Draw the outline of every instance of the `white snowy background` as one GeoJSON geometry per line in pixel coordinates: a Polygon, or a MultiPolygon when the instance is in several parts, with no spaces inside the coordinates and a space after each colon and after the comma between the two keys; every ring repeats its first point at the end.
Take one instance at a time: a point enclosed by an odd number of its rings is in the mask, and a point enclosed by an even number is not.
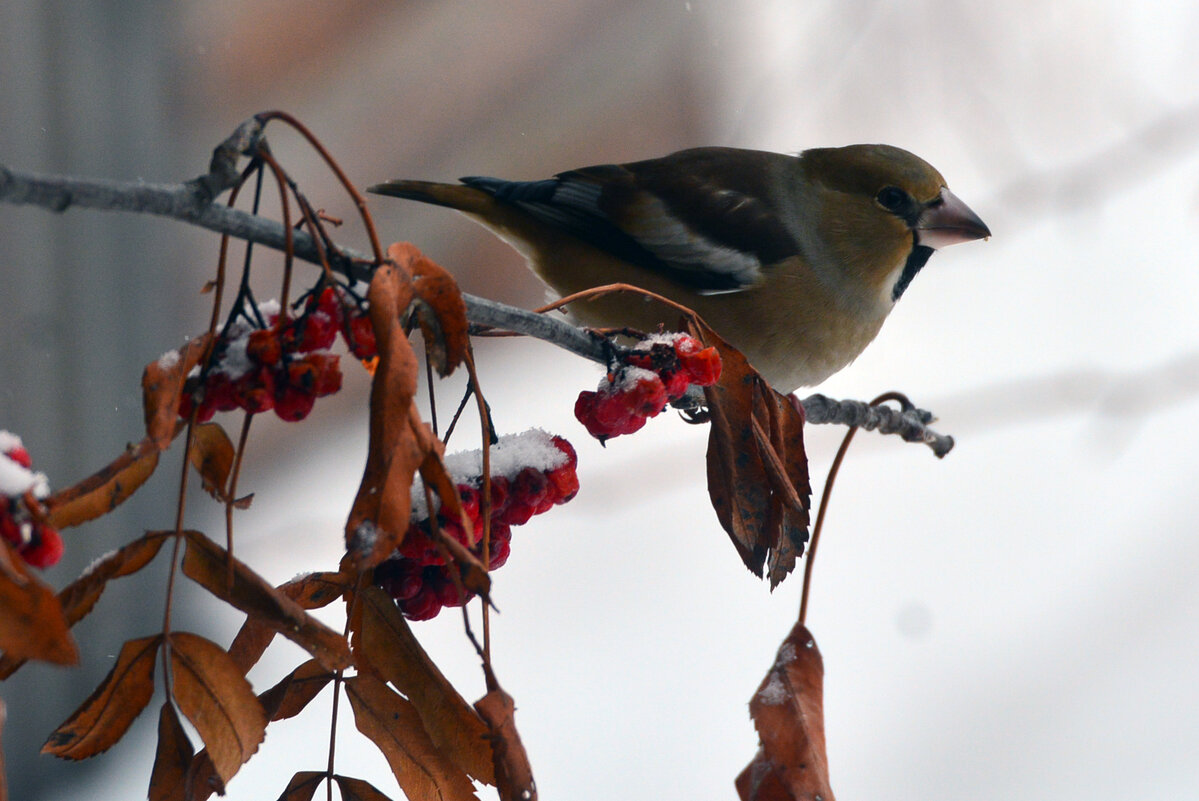
{"type": "MultiPolygon", "coordinates": [[[[927,157],[993,230],[993,239],[940,251],[910,288],[872,348],[819,391],[863,399],[897,388],[937,414],[958,445],[944,461],[917,445],[860,433],[838,481],[820,550],[809,622],[824,656],[826,729],[832,785],[841,800],[1199,798],[1199,438],[1194,423],[1199,406],[1199,19],[1193,3],[1019,2],[986,5],[939,2],[695,3],[622,4],[597,17],[592,46],[563,57],[563,72],[511,92],[529,104],[523,124],[507,116],[460,134],[454,154],[429,167],[390,158],[353,178],[363,184],[398,175],[449,179],[479,171],[530,179],[593,161],[646,157],[705,142],[794,152],[809,146],[881,140],[927,157]],[[636,151],[638,122],[613,111],[612,147],[560,163],[555,99],[577,117],[579,82],[566,100],[557,81],[590,74],[598,86],[593,137],[604,142],[603,113],[633,102],[641,86],[629,69],[668,69],[647,54],[679,27],[692,36],[685,67],[705,92],[688,111],[697,122],[684,141],[654,140],[655,152],[636,151]],[[627,76],[619,86],[603,80],[606,70],[627,76]]],[[[595,384],[599,370],[535,342],[506,342],[480,348],[482,379],[498,425],[511,433],[535,425],[569,436],[578,449],[581,491],[575,500],[514,531],[512,559],[494,578],[493,663],[519,708],[517,720],[543,799],[724,799],[757,745],[745,707],[798,611],[798,577],[771,594],[741,566],[708,504],[704,484],[705,431],[663,414],[637,435],[598,447],[571,417],[574,396],[595,384]]],[[[255,425],[262,442],[241,482],[257,499],[238,522],[238,554],[276,582],[337,563],[343,522],[366,454],[365,378],[349,373],[345,398],[321,405],[306,426],[255,425]]],[[[352,68],[320,74],[310,110],[388,104],[394,128],[336,132],[332,114],[312,126],[338,143],[364,141],[383,153],[408,114],[452,113],[451,107],[405,107],[405,91],[437,99],[457,91],[435,62],[393,76],[389,97],[367,97],[354,81],[377,85],[392,54],[383,27],[362,41],[352,68]]],[[[476,270],[536,301],[517,257],[477,239],[472,224],[448,212],[385,201],[375,204],[384,238],[411,238],[452,269],[476,270]]],[[[292,772],[325,765],[328,693],[300,717],[270,730],[260,753],[230,785],[233,799],[275,798],[292,772]]],[[[135,798],[145,792],[154,726],[148,715],[84,788],[64,777],[44,798],[135,798]]],[[[443,615],[417,632],[468,699],[485,690],[457,615],[443,615]]],[[[399,796],[383,759],[357,736],[346,705],[336,767],[399,796]]],[[[842,432],[810,427],[808,447],[816,498],[842,432]]],[[[268,687],[302,658],[285,642],[253,672],[256,688],[268,687]]],[[[528,55],[548,47],[534,22],[495,34],[528,55]]],[[[216,613],[205,634],[228,639],[239,620],[216,613]]],[[[240,109],[211,122],[212,143],[244,115],[240,109]]],[[[443,410],[456,403],[460,381],[438,391],[443,410]]],[[[219,532],[218,516],[197,511],[195,525],[219,532]]],[[[245,112],[287,101],[263,92],[245,112]]],[[[482,32],[454,48],[489,47],[482,32]]]]}

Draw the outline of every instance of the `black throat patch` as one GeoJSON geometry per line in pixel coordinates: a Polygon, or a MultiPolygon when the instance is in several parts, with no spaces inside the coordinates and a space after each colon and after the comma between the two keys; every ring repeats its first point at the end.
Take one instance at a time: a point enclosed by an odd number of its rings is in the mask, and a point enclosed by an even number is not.
{"type": "Polygon", "coordinates": [[[915,244],[909,255],[902,271],[892,290],[892,302],[898,301],[907,288],[914,277],[925,265],[934,251],[932,247],[915,244]]]}

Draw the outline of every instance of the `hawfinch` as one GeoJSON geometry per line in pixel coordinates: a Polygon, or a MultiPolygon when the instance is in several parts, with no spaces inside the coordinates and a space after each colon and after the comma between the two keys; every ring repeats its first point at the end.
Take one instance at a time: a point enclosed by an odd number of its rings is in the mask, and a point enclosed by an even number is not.
{"type": "MultiPolygon", "coordinates": [[[[538,181],[510,181],[487,177],[466,177],[458,185],[396,179],[370,188],[371,192],[452,207],[479,221],[522,253],[538,276],[559,296],[611,283],[627,283],[658,293],[694,310],[781,392],[820,382],[855,359],[875,337],[888,313],[937,247],[991,236],[986,224],[948,189],[939,172],[917,156],[893,146],[865,144],[807,150],[796,156],[721,147],[694,148],[653,160],[581,168],[538,181]]],[[[661,324],[675,328],[679,313],[623,293],[572,305],[572,313],[583,324],[600,327],[627,327],[653,332],[661,324]]]]}

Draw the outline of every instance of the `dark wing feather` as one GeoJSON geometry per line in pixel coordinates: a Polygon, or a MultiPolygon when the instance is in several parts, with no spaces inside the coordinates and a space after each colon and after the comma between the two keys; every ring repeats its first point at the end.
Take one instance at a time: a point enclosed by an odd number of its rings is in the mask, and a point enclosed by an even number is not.
{"type": "Polygon", "coordinates": [[[490,193],[498,200],[515,205],[541,221],[568,232],[627,261],[665,274],[696,291],[731,291],[758,283],[763,267],[798,253],[798,247],[771,204],[767,178],[768,162],[756,152],[722,148],[705,148],[681,152],[664,158],[623,165],[603,165],[566,172],[545,181],[513,182],[481,177],[463,178],[463,183],[490,193]]]}

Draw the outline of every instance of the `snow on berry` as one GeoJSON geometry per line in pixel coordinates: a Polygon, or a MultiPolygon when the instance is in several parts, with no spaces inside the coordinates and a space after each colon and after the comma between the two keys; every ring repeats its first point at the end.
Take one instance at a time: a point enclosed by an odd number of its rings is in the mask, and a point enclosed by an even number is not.
{"type": "MultiPolygon", "coordinates": [[[[511,526],[523,524],[531,517],[573,498],[578,489],[577,455],[568,441],[535,428],[519,434],[502,437],[491,450],[489,569],[501,567],[510,556],[511,526]]],[[[402,613],[412,621],[435,617],[443,608],[459,606],[471,599],[472,593],[461,597],[445,563],[445,555],[427,534],[430,523],[424,488],[419,482],[413,487],[411,522],[396,554],[375,568],[374,581],[393,597],[402,613]]],[[[453,454],[444,460],[458,491],[464,513],[470,519],[477,538],[481,529],[482,452],[477,450],[453,454]]],[[[482,540],[472,542],[461,522],[436,515],[436,525],[482,559],[482,540]]]]}
{"type": "Polygon", "coordinates": [[[0,495],[11,497],[20,497],[31,490],[36,498],[46,497],[49,493],[49,485],[46,477],[43,473],[32,471],[30,457],[19,436],[6,431],[0,431],[0,495]]]}

